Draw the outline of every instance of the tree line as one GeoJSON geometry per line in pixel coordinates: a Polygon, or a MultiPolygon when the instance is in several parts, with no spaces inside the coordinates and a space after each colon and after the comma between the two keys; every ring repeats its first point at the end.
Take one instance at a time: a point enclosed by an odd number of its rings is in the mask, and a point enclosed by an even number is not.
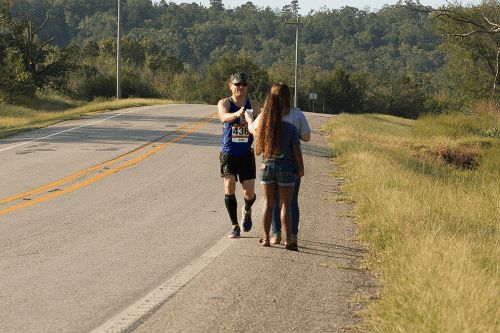
{"type": "MultiPolygon", "coordinates": [[[[462,43],[446,33],[455,28],[453,19],[420,4],[402,3],[372,12],[346,6],[340,9],[323,9],[300,18],[299,47],[299,79],[298,92],[299,108],[312,110],[309,92],[318,94],[317,110],[330,113],[349,112],[355,113],[372,112],[415,118],[421,113],[438,112],[467,100],[482,98],[493,88],[491,74],[484,70],[478,74],[476,66],[493,69],[496,62],[491,53],[470,58],[474,66],[457,65],[457,57],[463,60],[481,43],[495,43],[495,37],[482,37],[462,43]]],[[[250,2],[233,9],[225,9],[221,0],[212,0],[209,8],[194,3],[178,5],[163,1],[153,4],[151,0],[122,0],[123,33],[122,45],[124,63],[122,77],[123,96],[170,98],[213,103],[228,94],[226,82],[231,70],[247,71],[255,89],[248,92],[254,98],[262,100],[272,82],[282,81],[294,87],[295,43],[295,26],[287,23],[295,22],[299,4],[297,0],[280,9],[260,8],[250,2]]],[[[4,70],[0,74],[0,97],[6,102],[19,95],[32,95],[38,89],[50,87],[76,98],[90,100],[96,97],[113,97],[116,78],[116,60],[117,0],[58,1],[50,0],[0,0],[0,64],[4,70]]],[[[465,14],[474,9],[449,6],[449,10],[462,10],[465,14]]]]}

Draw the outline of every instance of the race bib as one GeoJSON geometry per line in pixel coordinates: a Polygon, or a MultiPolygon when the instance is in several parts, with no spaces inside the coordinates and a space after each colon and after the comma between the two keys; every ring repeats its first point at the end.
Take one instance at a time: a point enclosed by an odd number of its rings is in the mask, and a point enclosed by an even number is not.
{"type": "Polygon", "coordinates": [[[232,128],[232,141],[236,143],[247,143],[249,140],[249,133],[248,128],[243,125],[238,124],[234,124],[232,128]]]}

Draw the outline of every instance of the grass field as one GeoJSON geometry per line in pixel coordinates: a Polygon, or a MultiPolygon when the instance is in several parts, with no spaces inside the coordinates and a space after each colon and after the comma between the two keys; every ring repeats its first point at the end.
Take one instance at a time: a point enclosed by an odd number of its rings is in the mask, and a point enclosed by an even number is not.
{"type": "Polygon", "coordinates": [[[367,332],[500,332],[500,146],[498,138],[471,116],[454,115],[435,117],[425,117],[416,121],[381,115],[352,115],[342,114],[333,118],[325,127],[335,157],[333,163],[341,165],[345,184],[341,189],[345,196],[356,203],[353,214],[358,225],[359,241],[367,245],[369,252],[364,263],[378,278],[382,290],[372,297],[363,314],[367,332]]]}

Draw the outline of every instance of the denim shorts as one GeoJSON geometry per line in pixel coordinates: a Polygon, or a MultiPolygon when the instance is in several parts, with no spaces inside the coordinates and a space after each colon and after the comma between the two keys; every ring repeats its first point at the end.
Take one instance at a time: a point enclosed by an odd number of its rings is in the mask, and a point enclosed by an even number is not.
{"type": "Polygon", "coordinates": [[[293,186],[295,182],[295,178],[294,169],[291,165],[285,162],[279,161],[272,162],[267,162],[261,165],[261,169],[260,176],[261,184],[271,184],[276,183],[281,186],[293,186]]]}

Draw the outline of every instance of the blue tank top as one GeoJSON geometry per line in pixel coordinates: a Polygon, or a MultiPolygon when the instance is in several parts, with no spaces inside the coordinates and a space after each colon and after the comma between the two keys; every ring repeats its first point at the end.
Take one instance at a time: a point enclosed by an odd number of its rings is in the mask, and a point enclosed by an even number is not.
{"type": "MultiPolygon", "coordinates": [[[[233,122],[224,124],[224,127],[222,139],[222,146],[221,151],[228,154],[233,155],[238,155],[243,153],[249,150],[253,142],[253,136],[249,132],[247,127],[243,125],[240,125],[240,118],[236,118],[233,122]]],[[[230,108],[229,113],[233,113],[237,112],[240,108],[235,105],[231,98],[228,98],[230,104],[230,108]]],[[[249,98],[246,99],[245,109],[252,109],[249,98]]]]}

